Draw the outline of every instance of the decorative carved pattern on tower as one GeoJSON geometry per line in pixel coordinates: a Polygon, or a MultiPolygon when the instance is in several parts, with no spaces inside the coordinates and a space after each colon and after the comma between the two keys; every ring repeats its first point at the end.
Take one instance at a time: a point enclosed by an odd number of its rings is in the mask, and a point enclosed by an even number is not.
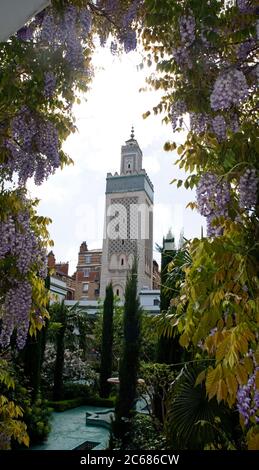
{"type": "Polygon", "coordinates": [[[128,272],[136,255],[138,263],[138,290],[145,288],[152,288],[153,234],[153,221],[152,214],[154,189],[151,182],[142,166],[142,152],[134,135],[134,129],[132,129],[131,138],[121,147],[121,162],[120,175],[108,173],[106,183],[106,208],[105,219],[106,232],[103,243],[101,286],[100,297],[104,298],[106,285],[112,281],[115,293],[123,297],[128,272]]]}
{"type": "Polygon", "coordinates": [[[117,198],[112,200],[110,204],[119,204],[125,207],[127,215],[127,221],[126,219],[127,226],[126,230],[127,238],[122,239],[118,238],[114,240],[109,239],[108,250],[109,256],[108,254],[109,260],[112,254],[117,254],[124,253],[128,255],[131,254],[137,256],[137,239],[131,239],[131,233],[134,233],[134,229],[136,229],[136,225],[137,221],[132,219],[130,211],[132,205],[136,205],[138,202],[138,197],[125,197],[123,198],[117,198]]]}

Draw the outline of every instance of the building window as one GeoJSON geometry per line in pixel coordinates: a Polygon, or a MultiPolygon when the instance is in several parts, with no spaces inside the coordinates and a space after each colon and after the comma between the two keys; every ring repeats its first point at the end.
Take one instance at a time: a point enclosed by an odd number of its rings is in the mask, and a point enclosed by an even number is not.
{"type": "Polygon", "coordinates": [[[119,289],[116,289],[116,295],[119,296],[119,289]]]}
{"type": "Polygon", "coordinates": [[[86,264],[90,264],[91,262],[91,255],[85,255],[85,262],[86,264]]]}
{"type": "Polygon", "coordinates": [[[128,169],[132,168],[131,167],[131,164],[129,162],[128,164],[128,169]]]}
{"type": "Polygon", "coordinates": [[[160,303],[159,299],[154,299],[153,302],[154,307],[155,306],[159,306],[160,304],[160,303]]]}
{"type": "Polygon", "coordinates": [[[83,283],[83,285],[82,289],[83,293],[88,293],[89,288],[89,284],[87,283],[83,283]]]}
{"type": "Polygon", "coordinates": [[[91,268],[85,268],[84,267],[83,272],[84,277],[89,277],[90,269],[91,268]]]}
{"type": "Polygon", "coordinates": [[[124,259],[122,257],[121,262],[121,266],[125,265],[124,264],[124,259]]]}

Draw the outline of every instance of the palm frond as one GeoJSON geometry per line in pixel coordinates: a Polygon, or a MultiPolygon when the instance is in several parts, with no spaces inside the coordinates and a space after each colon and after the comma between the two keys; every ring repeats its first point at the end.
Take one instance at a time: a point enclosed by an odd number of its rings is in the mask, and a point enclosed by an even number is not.
{"type": "Polygon", "coordinates": [[[170,338],[174,335],[175,326],[176,326],[179,320],[178,319],[174,314],[166,312],[167,313],[162,313],[152,318],[152,322],[156,330],[158,335],[170,338]]]}
{"type": "Polygon", "coordinates": [[[230,421],[228,414],[229,410],[222,404],[218,404],[217,399],[208,400],[204,384],[195,385],[197,377],[203,367],[202,365],[185,365],[178,377],[172,385],[168,407],[167,426],[166,424],[168,440],[171,441],[174,448],[194,450],[203,449],[206,444],[217,441],[219,432],[215,424],[217,421],[222,422],[230,421]]]}

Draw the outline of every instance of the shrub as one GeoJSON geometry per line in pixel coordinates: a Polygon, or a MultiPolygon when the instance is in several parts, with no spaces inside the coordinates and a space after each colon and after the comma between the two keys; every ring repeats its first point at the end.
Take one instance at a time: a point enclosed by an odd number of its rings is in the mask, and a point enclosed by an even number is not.
{"type": "Polygon", "coordinates": [[[47,401],[40,398],[38,398],[32,405],[25,409],[24,418],[23,418],[27,426],[27,431],[29,435],[30,439],[30,445],[39,443],[46,440],[51,428],[51,426],[49,422],[50,418],[50,409],[47,401]]]}
{"type": "MultiPolygon", "coordinates": [[[[134,450],[138,451],[147,450],[162,450],[167,449],[165,436],[161,433],[160,429],[156,427],[152,418],[148,415],[137,413],[129,420],[129,432],[125,435],[125,439],[123,439],[123,450],[134,450]]],[[[122,441],[119,439],[114,439],[114,436],[112,436],[110,445],[114,449],[118,449],[122,448],[122,441]]]]}
{"type": "Polygon", "coordinates": [[[98,396],[92,396],[94,397],[89,397],[89,398],[85,400],[85,404],[90,405],[88,406],[106,407],[114,407],[115,405],[116,397],[104,398],[102,398],[98,396]]]}
{"type": "MultiPolygon", "coordinates": [[[[30,391],[23,386],[18,384],[17,389],[17,397],[21,406],[23,411],[23,415],[22,419],[25,424],[27,428],[27,432],[29,437],[29,445],[39,444],[46,440],[49,433],[51,429],[50,420],[50,414],[51,410],[48,406],[48,402],[40,397],[40,396],[34,401],[31,400],[30,391]]],[[[16,449],[23,448],[24,444],[13,441],[12,444],[12,449],[16,449]]]]}
{"type": "MultiPolygon", "coordinates": [[[[65,349],[64,354],[64,363],[63,378],[64,382],[72,382],[77,383],[77,381],[85,381],[91,383],[94,388],[97,380],[96,374],[91,367],[86,361],[81,358],[82,352],[79,348],[71,352],[69,349],[65,349]]],[[[47,344],[45,354],[45,356],[42,369],[43,373],[42,379],[44,384],[48,386],[53,386],[54,373],[54,369],[56,358],[56,352],[55,347],[51,344],[47,344]]]]}
{"type": "Polygon", "coordinates": [[[88,398],[91,394],[91,387],[88,385],[84,384],[74,383],[69,382],[64,384],[64,388],[63,392],[64,394],[64,400],[68,400],[78,398],[88,398]]]}
{"type": "Polygon", "coordinates": [[[71,409],[81,406],[85,404],[85,399],[82,397],[78,397],[80,398],[75,398],[70,400],[54,401],[49,401],[48,404],[53,410],[57,412],[62,412],[71,409]]]}

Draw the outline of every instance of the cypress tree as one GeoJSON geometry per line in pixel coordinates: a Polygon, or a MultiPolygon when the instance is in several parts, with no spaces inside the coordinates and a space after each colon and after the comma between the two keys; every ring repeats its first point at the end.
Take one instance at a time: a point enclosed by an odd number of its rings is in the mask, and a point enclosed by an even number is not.
{"type": "MultiPolygon", "coordinates": [[[[45,351],[47,340],[47,335],[49,324],[49,319],[45,319],[45,324],[41,331],[42,332],[41,339],[41,355],[40,366],[42,369],[42,363],[43,365],[45,351]]],[[[45,280],[45,286],[50,292],[50,274],[48,270],[48,274],[45,280]]],[[[50,310],[50,303],[48,300],[47,309],[49,313],[50,310]]]]}
{"type": "MultiPolygon", "coordinates": [[[[48,325],[48,320],[45,320],[45,324],[41,330],[37,332],[35,336],[28,334],[26,344],[23,350],[21,355],[23,359],[24,367],[24,373],[28,381],[28,385],[31,390],[32,401],[35,401],[40,391],[41,379],[41,372],[44,355],[46,340],[46,336],[48,325]]],[[[49,291],[50,285],[50,278],[49,273],[45,281],[45,286],[49,291]]]]}
{"type": "Polygon", "coordinates": [[[64,354],[65,346],[64,344],[67,319],[66,308],[63,301],[58,307],[56,314],[58,315],[56,319],[61,325],[57,333],[56,340],[56,358],[54,372],[53,400],[61,400],[63,393],[63,380],[64,358],[64,354]]]}
{"type": "Polygon", "coordinates": [[[140,337],[140,320],[141,310],[139,300],[137,293],[137,262],[135,260],[131,271],[128,276],[125,291],[124,318],[124,335],[123,354],[120,362],[119,379],[120,383],[119,390],[119,394],[115,410],[115,423],[114,430],[115,436],[120,437],[124,440],[125,434],[129,429],[128,424],[131,413],[134,408],[136,397],[137,377],[139,365],[140,337]]]}
{"type": "Polygon", "coordinates": [[[28,385],[31,390],[32,401],[35,401],[40,390],[41,374],[41,362],[42,340],[42,331],[38,331],[36,335],[32,337],[28,333],[26,344],[24,349],[22,353],[24,361],[24,373],[28,381],[28,385]]]}
{"type": "Polygon", "coordinates": [[[112,369],[112,353],[113,331],[113,322],[114,300],[112,284],[110,283],[106,288],[106,296],[104,301],[103,312],[102,340],[101,353],[100,380],[100,396],[103,398],[107,398],[110,393],[110,389],[111,385],[107,381],[108,378],[111,377],[112,369]]]}

